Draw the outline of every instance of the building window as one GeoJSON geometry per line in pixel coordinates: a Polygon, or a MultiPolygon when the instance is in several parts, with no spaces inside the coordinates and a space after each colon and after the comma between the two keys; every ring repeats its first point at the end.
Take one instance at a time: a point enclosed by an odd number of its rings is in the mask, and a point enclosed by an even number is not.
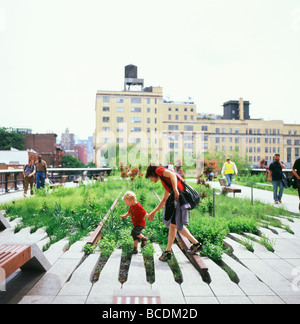
{"type": "Polygon", "coordinates": [[[109,112],[110,111],[110,107],[105,106],[104,108],[103,106],[103,112],[109,112]]]}
{"type": "Polygon", "coordinates": [[[168,130],[171,131],[178,131],[178,125],[168,125],[168,130]]]}
{"type": "Polygon", "coordinates": [[[123,103],[124,101],[125,100],[121,97],[117,97],[117,103],[123,103]]]}
{"type": "Polygon", "coordinates": [[[117,123],[123,123],[124,121],[124,117],[117,117],[116,119],[117,123]]]}
{"type": "Polygon", "coordinates": [[[287,148],[287,163],[291,163],[292,162],[292,158],[291,154],[292,150],[291,148],[287,148]]]}
{"type": "Polygon", "coordinates": [[[129,142],[132,144],[139,143],[141,142],[141,139],[139,138],[131,138],[129,142]]]}
{"type": "Polygon", "coordinates": [[[103,120],[103,123],[109,122],[110,121],[110,117],[103,117],[102,122],[103,120]]]}
{"type": "Polygon", "coordinates": [[[131,119],[131,123],[141,123],[142,121],[143,120],[139,117],[134,117],[132,118],[131,119]]]}
{"type": "Polygon", "coordinates": [[[184,148],[187,149],[193,149],[193,143],[184,143],[184,148]]]}
{"type": "Polygon", "coordinates": [[[131,97],[131,103],[140,104],[141,104],[141,98],[139,97],[131,97]]]}
{"type": "Polygon", "coordinates": [[[131,132],[141,132],[141,127],[132,127],[131,130],[131,132]]]}
{"type": "Polygon", "coordinates": [[[122,107],[117,107],[116,111],[119,112],[124,112],[124,108],[122,107]]]}
{"type": "Polygon", "coordinates": [[[193,126],[191,125],[185,125],[184,127],[184,131],[193,131],[193,126]]]}
{"type": "Polygon", "coordinates": [[[141,112],[141,108],[139,107],[132,107],[131,110],[131,112],[140,113],[141,112]]]}
{"type": "Polygon", "coordinates": [[[151,120],[152,119],[148,117],[147,119],[147,123],[150,124],[151,120]]]}
{"type": "Polygon", "coordinates": [[[102,130],[104,132],[109,132],[110,131],[110,127],[103,127],[102,130]]]}
{"type": "Polygon", "coordinates": [[[110,97],[108,96],[103,96],[103,103],[109,103],[110,101],[110,97]]]}
{"type": "Polygon", "coordinates": [[[202,128],[202,131],[208,131],[208,126],[202,126],[201,130],[202,128]]]}

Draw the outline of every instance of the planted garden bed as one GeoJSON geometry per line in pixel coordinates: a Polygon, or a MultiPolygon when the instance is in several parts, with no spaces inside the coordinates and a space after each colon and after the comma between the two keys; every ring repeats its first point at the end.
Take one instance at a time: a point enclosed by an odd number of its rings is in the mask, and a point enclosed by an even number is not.
{"type": "MultiPolygon", "coordinates": [[[[5,209],[9,217],[22,217],[22,227],[35,226],[35,230],[44,226],[51,240],[51,244],[65,237],[69,238],[71,244],[85,236],[97,227],[104,217],[121,191],[130,190],[135,192],[138,200],[144,207],[149,214],[158,204],[157,194],[161,199],[165,191],[160,183],[155,184],[143,178],[138,178],[133,181],[110,179],[104,182],[85,186],[81,185],[77,188],[68,189],[61,187],[49,195],[39,191],[35,197],[1,205],[0,209],[5,209]]],[[[253,206],[250,200],[237,198],[233,199],[221,195],[216,197],[215,217],[212,217],[212,190],[208,188],[191,183],[204,197],[199,206],[191,212],[189,228],[191,232],[205,247],[201,254],[207,256],[216,262],[220,262],[224,251],[222,239],[230,233],[258,233],[258,227],[271,225],[291,230],[267,215],[274,216],[291,216],[289,212],[281,208],[277,208],[255,201],[253,206]]],[[[130,217],[121,220],[120,216],[128,212],[128,206],[120,199],[103,228],[103,236],[96,247],[86,246],[84,251],[88,254],[99,248],[101,252],[101,259],[93,280],[97,281],[101,270],[111,253],[117,248],[122,249],[122,261],[119,282],[125,282],[128,268],[130,264],[133,241],[131,236],[132,224],[130,217]]],[[[162,209],[156,215],[152,222],[148,221],[143,233],[149,240],[143,252],[148,281],[154,282],[153,248],[152,243],[158,243],[163,251],[167,246],[168,230],[162,222],[162,209]]],[[[177,281],[181,281],[180,271],[174,257],[169,264],[177,281]]]]}

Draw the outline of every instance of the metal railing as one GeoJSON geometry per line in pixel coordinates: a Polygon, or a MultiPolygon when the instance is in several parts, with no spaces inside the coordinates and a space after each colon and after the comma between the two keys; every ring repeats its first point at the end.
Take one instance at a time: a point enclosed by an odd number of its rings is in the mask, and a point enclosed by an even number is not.
{"type": "MultiPolygon", "coordinates": [[[[72,181],[76,179],[85,172],[87,177],[92,178],[98,177],[106,175],[110,175],[112,169],[108,167],[101,168],[47,168],[47,176],[51,181],[56,182],[61,180],[62,176],[67,176],[67,181],[72,181]]],[[[24,189],[24,184],[23,169],[12,169],[10,170],[0,170],[0,184],[1,188],[0,192],[4,193],[3,192],[7,193],[11,190],[18,190],[20,184],[24,189]]]]}

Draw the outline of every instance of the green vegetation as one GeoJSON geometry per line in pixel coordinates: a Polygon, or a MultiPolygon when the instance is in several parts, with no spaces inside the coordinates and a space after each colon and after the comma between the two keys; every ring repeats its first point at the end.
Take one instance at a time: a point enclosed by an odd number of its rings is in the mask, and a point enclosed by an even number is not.
{"type": "Polygon", "coordinates": [[[10,150],[11,148],[15,148],[19,150],[24,150],[25,148],[24,140],[24,136],[20,133],[14,131],[10,132],[6,131],[6,129],[4,128],[0,128],[0,150],[10,150]]]}
{"type": "MultiPolygon", "coordinates": [[[[0,209],[5,209],[10,217],[21,217],[23,221],[21,227],[32,226],[36,229],[44,226],[52,242],[53,243],[65,237],[69,238],[71,244],[80,239],[96,228],[120,193],[130,189],[136,193],[138,201],[143,205],[147,212],[151,212],[158,204],[158,197],[163,198],[164,190],[160,183],[155,184],[141,177],[136,177],[134,181],[109,178],[107,181],[90,185],[81,185],[77,188],[59,188],[53,192],[47,194],[43,191],[38,191],[35,197],[1,205],[0,209]]],[[[270,216],[291,216],[289,212],[281,208],[275,208],[257,201],[252,205],[250,200],[237,198],[233,199],[222,195],[216,195],[215,217],[212,217],[212,190],[191,182],[191,184],[205,196],[198,207],[191,212],[188,228],[191,232],[205,247],[201,253],[218,262],[222,259],[223,247],[223,240],[230,232],[239,234],[248,233],[258,234],[258,226],[270,226],[280,227],[292,232],[287,226],[270,216]]],[[[130,216],[123,220],[119,217],[127,212],[128,206],[120,199],[116,207],[112,212],[103,229],[103,237],[98,244],[102,257],[108,258],[115,248],[122,249],[124,257],[130,258],[130,253],[133,246],[133,241],[131,236],[132,224],[130,216]]],[[[163,251],[167,244],[168,230],[162,222],[162,209],[156,215],[152,222],[148,221],[143,233],[150,241],[143,250],[144,258],[151,268],[153,249],[151,242],[159,243],[163,251]]],[[[272,241],[262,238],[262,243],[272,250],[272,241]]],[[[87,254],[93,253],[95,248],[87,246],[84,249],[87,254]]],[[[245,238],[244,243],[251,251],[251,242],[245,238]]]]}
{"type": "Polygon", "coordinates": [[[42,190],[37,191],[35,196],[29,199],[19,200],[1,205],[0,208],[6,210],[8,216],[13,218],[22,217],[22,224],[17,228],[20,229],[25,227],[32,226],[36,229],[41,227],[45,227],[51,242],[51,244],[65,237],[69,237],[70,245],[85,236],[97,226],[105,215],[120,192],[124,185],[122,181],[107,181],[102,183],[98,182],[92,185],[81,185],[77,188],[66,188],[60,187],[49,194],[42,190]]]}

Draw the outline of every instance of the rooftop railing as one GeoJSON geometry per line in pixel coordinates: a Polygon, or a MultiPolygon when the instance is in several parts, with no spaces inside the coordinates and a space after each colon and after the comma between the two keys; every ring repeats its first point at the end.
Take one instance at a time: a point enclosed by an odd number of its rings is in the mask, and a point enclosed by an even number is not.
{"type": "MultiPolygon", "coordinates": [[[[47,168],[47,176],[51,181],[56,182],[61,180],[62,176],[67,176],[67,181],[72,181],[76,179],[85,173],[85,177],[94,178],[106,175],[104,174],[110,175],[112,169],[108,167],[101,168],[47,168]]],[[[24,184],[23,169],[9,169],[5,170],[0,170],[0,193],[7,193],[13,190],[19,190],[18,186],[22,185],[22,188],[24,188],[24,184]]]]}

